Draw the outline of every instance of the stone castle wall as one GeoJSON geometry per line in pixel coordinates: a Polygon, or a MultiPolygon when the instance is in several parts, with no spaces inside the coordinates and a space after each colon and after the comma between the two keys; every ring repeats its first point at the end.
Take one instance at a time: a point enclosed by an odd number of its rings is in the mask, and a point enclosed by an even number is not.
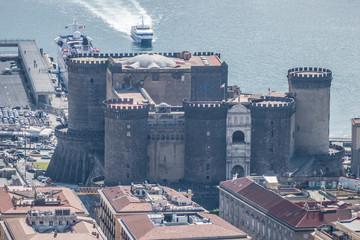
{"type": "Polygon", "coordinates": [[[228,108],[227,103],[217,102],[210,103],[208,102],[184,102],[185,122],[185,179],[188,181],[198,183],[218,183],[225,179],[226,167],[226,116],[228,108]]]}
{"type": "Polygon", "coordinates": [[[118,185],[119,183],[124,184],[131,184],[131,182],[142,182],[147,180],[147,168],[148,164],[147,153],[147,138],[148,124],[147,120],[148,116],[149,106],[145,105],[135,106],[132,105],[132,99],[116,99],[114,100],[108,100],[104,101],[105,122],[105,184],[108,186],[118,185]],[[121,106],[111,107],[111,103],[125,103],[121,106]]]}
{"type": "Polygon", "coordinates": [[[295,104],[293,99],[285,98],[267,97],[264,99],[254,100],[250,106],[251,112],[251,124],[252,128],[251,145],[251,173],[255,173],[258,175],[262,175],[268,173],[282,174],[288,171],[289,169],[290,160],[293,154],[294,134],[292,129],[293,125],[295,109],[295,104]]]}
{"type": "Polygon", "coordinates": [[[191,101],[221,101],[225,99],[226,95],[225,90],[226,92],[228,81],[228,65],[224,62],[219,66],[191,66],[191,101]],[[220,88],[224,83],[226,87],[220,88]]]}
{"type": "Polygon", "coordinates": [[[295,138],[295,154],[328,154],[329,148],[329,130],[330,108],[330,89],[332,78],[332,73],[330,70],[321,68],[295,68],[288,71],[289,92],[293,95],[296,102],[295,138]]]}
{"type": "Polygon", "coordinates": [[[107,61],[82,61],[68,60],[69,88],[68,96],[69,114],[68,126],[71,131],[87,131],[104,132],[104,114],[100,104],[106,97],[106,75],[107,61]]]}
{"type": "Polygon", "coordinates": [[[151,113],[148,120],[149,126],[148,146],[149,168],[148,177],[151,182],[178,182],[183,180],[184,176],[184,162],[185,150],[184,117],[184,113],[151,113]]]}

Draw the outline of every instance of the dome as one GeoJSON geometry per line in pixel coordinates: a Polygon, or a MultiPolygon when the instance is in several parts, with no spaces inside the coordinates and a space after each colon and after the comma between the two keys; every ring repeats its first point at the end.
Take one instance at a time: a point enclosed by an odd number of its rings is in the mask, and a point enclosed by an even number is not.
{"type": "Polygon", "coordinates": [[[79,39],[81,37],[81,33],[79,31],[75,31],[73,34],[74,39],[79,39]]]}
{"type": "Polygon", "coordinates": [[[132,69],[141,68],[147,68],[149,69],[154,68],[175,67],[176,63],[172,60],[164,56],[156,54],[141,54],[143,55],[138,55],[134,57],[128,59],[122,62],[122,64],[127,65],[124,67],[129,68],[134,68],[132,69]]]}

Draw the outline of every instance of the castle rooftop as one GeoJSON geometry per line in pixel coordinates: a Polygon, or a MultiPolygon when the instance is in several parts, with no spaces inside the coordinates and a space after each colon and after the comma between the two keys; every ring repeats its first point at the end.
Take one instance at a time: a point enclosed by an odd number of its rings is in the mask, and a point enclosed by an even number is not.
{"type": "MultiPolygon", "coordinates": [[[[137,94],[136,94],[133,96],[137,97],[136,101],[132,98],[122,98],[105,100],[104,103],[107,107],[112,108],[119,109],[123,109],[131,106],[132,107],[140,107],[145,106],[145,102],[143,102],[141,97],[137,94]]],[[[127,95],[130,97],[134,93],[128,93],[127,95]]],[[[126,95],[125,93],[124,95],[126,95]]]]}
{"type": "Polygon", "coordinates": [[[193,66],[221,66],[221,61],[219,57],[215,55],[193,55],[188,59],[184,59],[176,56],[176,54],[169,54],[166,56],[157,54],[146,54],[138,55],[134,57],[126,58],[114,58],[115,63],[122,63],[123,67],[130,69],[138,69],[161,68],[170,68],[189,69],[193,66]]]}
{"type": "Polygon", "coordinates": [[[352,118],[351,121],[352,125],[359,125],[360,127],[360,118],[352,118]]]}
{"type": "Polygon", "coordinates": [[[306,76],[306,75],[314,77],[318,77],[327,76],[328,74],[332,74],[331,73],[319,71],[294,71],[291,73],[296,73],[301,74],[306,76]]]}
{"type": "Polygon", "coordinates": [[[112,57],[115,64],[119,63],[123,65],[123,68],[130,69],[151,69],[156,68],[160,69],[167,68],[172,68],[189,69],[193,66],[221,66],[222,63],[220,59],[219,54],[215,54],[212,52],[198,52],[193,54],[185,51],[181,53],[150,53],[146,54],[132,53],[108,54],[101,54],[92,56],[84,55],[76,55],[69,61],[81,63],[92,62],[104,62],[108,60],[108,57],[112,57]]]}
{"type": "Polygon", "coordinates": [[[115,93],[117,98],[124,99],[133,99],[133,102],[141,104],[146,103],[152,104],[154,105],[155,103],[151,98],[150,96],[144,97],[143,93],[138,89],[137,89],[131,88],[133,89],[115,89],[115,93]]]}
{"type": "Polygon", "coordinates": [[[259,99],[265,96],[261,94],[244,93],[242,93],[241,92],[240,97],[232,98],[234,99],[229,100],[229,102],[236,103],[240,102],[243,103],[248,103],[252,100],[257,99],[259,99]]]}
{"type": "Polygon", "coordinates": [[[284,106],[288,105],[288,103],[283,101],[269,100],[263,100],[265,101],[257,102],[254,104],[257,106],[276,106],[276,105],[280,106],[284,106]]]}
{"type": "Polygon", "coordinates": [[[70,58],[70,61],[75,62],[80,62],[78,63],[82,62],[84,63],[87,62],[103,62],[108,60],[108,58],[106,57],[97,57],[91,56],[83,57],[85,56],[80,56],[78,57],[74,57],[70,58]]]}

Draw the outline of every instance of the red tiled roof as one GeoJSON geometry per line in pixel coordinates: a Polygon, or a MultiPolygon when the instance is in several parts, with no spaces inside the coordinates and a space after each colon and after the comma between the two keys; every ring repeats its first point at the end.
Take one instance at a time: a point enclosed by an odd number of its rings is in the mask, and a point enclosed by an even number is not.
{"type": "Polygon", "coordinates": [[[0,190],[0,212],[3,213],[7,211],[12,208],[13,208],[13,206],[11,198],[8,193],[4,188],[5,187],[1,187],[0,190]]]}
{"type": "MultiPolygon", "coordinates": [[[[140,200],[137,196],[133,195],[131,191],[131,186],[115,186],[113,187],[107,187],[100,190],[106,197],[116,212],[151,212],[152,210],[151,202],[149,200],[147,201],[140,200]]],[[[192,202],[190,200],[180,193],[168,187],[162,186],[162,188],[166,191],[168,195],[175,199],[176,198],[180,199],[186,202],[192,202]]]]}
{"type": "Polygon", "coordinates": [[[211,219],[212,224],[196,225],[191,225],[159,226],[155,227],[149,218],[146,214],[127,215],[122,217],[122,219],[135,238],[140,240],[163,239],[204,239],[208,238],[215,239],[213,238],[220,239],[224,238],[229,239],[233,239],[246,238],[247,234],[237,228],[233,226],[229,223],[217,216],[212,214],[198,213],[198,214],[211,219]]]}
{"type": "Polygon", "coordinates": [[[63,187],[36,187],[36,192],[42,192],[59,191],[52,196],[55,198],[60,197],[61,201],[61,205],[47,206],[13,206],[12,201],[12,196],[19,197],[16,194],[8,192],[2,187],[0,190],[0,212],[3,214],[9,214],[7,215],[16,214],[27,214],[27,210],[34,209],[38,210],[43,209],[49,210],[60,209],[66,208],[71,210],[69,211],[79,214],[83,214],[87,213],[87,212],[81,201],[71,189],[63,187]]]}
{"type": "Polygon", "coordinates": [[[312,211],[308,211],[296,204],[283,198],[277,194],[257,184],[247,177],[221,182],[220,186],[231,190],[261,208],[265,211],[287,223],[294,227],[316,227],[320,225],[330,223],[337,219],[348,219],[351,215],[350,209],[346,206],[339,208],[339,210],[330,212],[324,213],[319,210],[312,211]]]}
{"type": "Polygon", "coordinates": [[[108,187],[104,188],[101,190],[104,194],[116,212],[145,212],[152,211],[151,203],[147,202],[141,202],[139,198],[132,194],[130,190],[130,186],[115,186],[113,187],[108,187]]]}

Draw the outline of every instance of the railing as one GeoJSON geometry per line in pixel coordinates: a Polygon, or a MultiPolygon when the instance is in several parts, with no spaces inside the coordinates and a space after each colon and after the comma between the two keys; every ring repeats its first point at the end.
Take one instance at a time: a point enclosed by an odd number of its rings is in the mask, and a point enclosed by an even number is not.
{"type": "Polygon", "coordinates": [[[102,188],[99,187],[79,187],[75,189],[75,192],[79,195],[97,195],[99,194],[98,190],[102,188]]]}

